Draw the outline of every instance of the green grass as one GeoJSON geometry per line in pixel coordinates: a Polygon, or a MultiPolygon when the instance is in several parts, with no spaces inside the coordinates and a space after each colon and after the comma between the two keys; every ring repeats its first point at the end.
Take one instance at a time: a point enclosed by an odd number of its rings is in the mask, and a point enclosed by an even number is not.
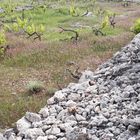
{"type": "MultiPolygon", "coordinates": [[[[18,97],[11,97],[9,100],[6,96],[7,100],[4,100],[0,99],[0,115],[1,119],[0,124],[1,127],[8,127],[12,125],[14,126],[14,122],[16,122],[19,118],[20,120],[20,116],[23,116],[26,111],[32,111],[36,112],[35,111],[40,109],[44,103],[45,106],[46,98],[43,97],[45,96],[39,97],[37,98],[33,96],[24,97],[20,97],[16,96],[18,97]]],[[[13,94],[12,96],[14,96],[13,94]]]]}
{"type": "Polygon", "coordinates": [[[103,31],[107,36],[111,36],[120,34],[124,32],[124,29],[118,28],[113,28],[107,27],[103,29],[103,31]]]}
{"type": "MultiPolygon", "coordinates": [[[[61,1],[60,3],[58,2],[59,3],[54,3],[57,4],[57,8],[55,9],[51,8],[47,8],[45,12],[44,11],[43,9],[38,7],[37,9],[29,10],[24,12],[25,14],[25,18],[31,18],[31,20],[30,22],[35,24],[37,27],[39,24],[43,24],[44,25],[46,30],[45,31],[43,37],[45,39],[48,41],[57,41],[71,38],[71,33],[65,32],[67,33],[60,34],[59,31],[60,29],[57,27],[61,26],[65,28],[71,29],[78,30],[81,36],[86,32],[90,32],[89,29],[90,28],[73,28],[72,26],[78,23],[84,26],[89,26],[91,27],[95,25],[95,24],[99,24],[100,20],[100,17],[95,15],[95,10],[96,6],[94,9],[90,9],[92,13],[93,11],[94,16],[92,17],[85,17],[77,16],[79,17],[74,17],[69,14],[69,5],[64,5],[64,2],[62,7],[61,3],[62,5],[61,1]]],[[[116,35],[120,33],[121,33],[121,29],[113,29],[109,27],[103,30],[106,34],[107,35],[116,35]]],[[[80,2],[75,4],[80,10],[80,15],[81,15],[87,10],[86,8],[87,4],[81,5],[82,1],[78,1],[80,2]]],[[[15,18],[17,16],[21,16],[22,13],[20,12],[15,12],[14,14],[15,18]]],[[[11,16],[6,16],[5,18],[10,20],[11,16]]],[[[21,5],[25,5],[25,2],[21,3],[19,4],[21,5]]],[[[15,4],[12,5],[16,5],[16,1],[15,4]]],[[[3,3],[0,4],[1,5],[3,5],[3,3]]],[[[26,4],[28,3],[27,1],[26,4]]],[[[90,1],[89,3],[91,3],[90,1]]],[[[12,15],[13,17],[13,14],[12,15]]]]}

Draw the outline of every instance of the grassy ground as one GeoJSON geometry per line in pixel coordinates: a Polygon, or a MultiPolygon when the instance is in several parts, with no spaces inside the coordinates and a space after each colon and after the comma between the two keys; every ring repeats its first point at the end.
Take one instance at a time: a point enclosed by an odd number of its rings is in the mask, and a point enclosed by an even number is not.
{"type": "MultiPolygon", "coordinates": [[[[100,6],[113,11],[117,13],[116,24],[116,28],[112,28],[108,27],[104,29],[106,36],[95,36],[90,29],[86,28],[73,28],[80,33],[80,39],[77,45],[72,43],[71,41],[59,41],[71,37],[71,34],[67,33],[60,34],[58,26],[62,26],[66,28],[70,28],[77,23],[79,23],[85,26],[90,26],[98,24],[99,20],[98,17],[73,17],[68,14],[68,6],[64,6],[64,4],[60,3],[59,4],[55,2],[50,2],[50,6],[58,8],[47,8],[46,12],[39,10],[29,11],[25,12],[25,16],[29,16],[32,15],[32,21],[37,25],[41,23],[45,25],[46,31],[41,42],[37,40],[35,41],[24,38],[26,37],[17,36],[12,33],[7,33],[7,37],[8,43],[12,47],[8,50],[6,58],[0,61],[0,67],[0,127],[3,128],[12,126],[14,122],[23,116],[26,111],[32,111],[37,112],[41,107],[45,105],[48,97],[52,96],[54,92],[60,87],[64,87],[70,82],[75,82],[76,80],[72,78],[66,70],[68,68],[74,71],[77,67],[74,65],[69,65],[73,63],[79,66],[81,71],[88,67],[92,70],[95,70],[98,66],[109,58],[118,50],[126,44],[133,38],[134,34],[130,32],[130,28],[133,24],[134,20],[139,17],[140,9],[139,11],[140,6],[135,4],[131,5],[132,6],[126,8],[122,7],[120,3],[96,3],[100,6]],[[45,84],[45,88],[42,93],[35,95],[29,95],[27,92],[27,85],[29,81],[41,81],[45,84]]],[[[94,8],[92,7],[90,1],[84,4],[80,1],[76,4],[80,9],[81,15],[85,10],[87,6],[90,11],[94,12],[94,8]]]]}

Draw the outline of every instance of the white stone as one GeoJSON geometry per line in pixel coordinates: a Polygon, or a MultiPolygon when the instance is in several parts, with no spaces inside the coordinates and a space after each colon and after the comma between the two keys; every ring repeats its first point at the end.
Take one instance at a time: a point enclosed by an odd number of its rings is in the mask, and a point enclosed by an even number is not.
{"type": "Polygon", "coordinates": [[[93,15],[93,13],[91,12],[87,12],[89,13],[85,15],[88,17],[89,17],[93,15]]]}
{"type": "Polygon", "coordinates": [[[57,137],[53,135],[49,135],[48,138],[50,140],[56,140],[57,138],[57,137]]]}
{"type": "Polygon", "coordinates": [[[23,138],[21,137],[16,137],[16,140],[23,140],[23,138]]]}
{"type": "Polygon", "coordinates": [[[42,127],[43,124],[41,120],[40,122],[34,122],[32,123],[32,127],[36,128],[41,127],[42,127]]]}
{"type": "Polygon", "coordinates": [[[76,102],[75,102],[71,100],[69,100],[66,104],[67,107],[71,107],[76,106],[76,102]]]}
{"type": "Polygon", "coordinates": [[[59,130],[61,129],[56,126],[52,126],[51,131],[51,132],[52,135],[56,135],[60,133],[61,131],[59,130]]]}
{"type": "Polygon", "coordinates": [[[0,140],[5,140],[7,139],[2,136],[4,135],[0,133],[0,140]]]}
{"type": "Polygon", "coordinates": [[[80,94],[72,93],[68,96],[69,101],[70,100],[76,101],[80,100],[80,94]]]}
{"type": "Polygon", "coordinates": [[[64,137],[62,138],[58,138],[58,140],[66,140],[68,139],[64,137]]]}
{"type": "Polygon", "coordinates": [[[79,83],[82,83],[86,81],[91,80],[93,79],[93,75],[94,75],[92,71],[86,70],[83,72],[82,71],[82,75],[79,80],[79,83]]]}
{"type": "Polygon", "coordinates": [[[97,86],[98,85],[92,85],[94,86],[89,86],[86,90],[85,92],[93,94],[97,94],[98,93],[97,86]]]}
{"type": "Polygon", "coordinates": [[[60,133],[61,133],[60,128],[58,128],[58,127],[54,125],[55,126],[52,126],[49,130],[45,131],[46,135],[50,135],[48,134],[52,135],[56,135],[60,133]]]}
{"type": "Polygon", "coordinates": [[[52,97],[47,100],[47,104],[50,105],[55,103],[54,97],[52,97]]]}
{"type": "Polygon", "coordinates": [[[39,111],[39,115],[40,114],[45,118],[47,118],[49,116],[49,112],[47,107],[43,108],[39,111]]]}
{"type": "Polygon", "coordinates": [[[45,131],[51,128],[51,125],[44,125],[41,127],[43,131],[45,131]]]}
{"type": "Polygon", "coordinates": [[[75,115],[77,116],[75,116],[77,121],[85,121],[86,119],[82,116],[78,114],[75,115]]]}
{"type": "Polygon", "coordinates": [[[29,128],[31,129],[27,129],[25,133],[25,138],[26,138],[29,139],[27,138],[31,139],[35,139],[40,136],[44,136],[45,135],[41,128],[29,128]]]}
{"type": "Polygon", "coordinates": [[[10,140],[16,140],[15,134],[13,134],[7,139],[10,140]]]}
{"type": "Polygon", "coordinates": [[[73,127],[77,125],[77,121],[73,120],[68,120],[64,122],[67,123],[68,123],[73,127]]]}
{"type": "Polygon", "coordinates": [[[55,136],[60,137],[64,137],[65,133],[59,132],[61,133],[59,133],[55,136]]]}
{"type": "Polygon", "coordinates": [[[43,124],[46,125],[48,125],[55,124],[57,121],[55,117],[56,116],[49,116],[49,117],[44,120],[43,119],[43,124]]]}
{"type": "Polygon", "coordinates": [[[57,98],[58,101],[63,101],[65,98],[64,92],[63,94],[61,90],[56,92],[55,91],[54,98],[57,98]]]}
{"type": "Polygon", "coordinates": [[[73,84],[72,85],[67,88],[69,88],[71,92],[76,93],[78,93],[80,90],[80,92],[85,90],[89,85],[89,80],[81,83],[73,84]]]}
{"type": "Polygon", "coordinates": [[[39,140],[48,140],[48,136],[40,136],[36,139],[39,140]]]}
{"type": "Polygon", "coordinates": [[[127,140],[136,140],[136,138],[132,137],[127,140]]]}
{"type": "Polygon", "coordinates": [[[70,130],[74,129],[72,128],[70,123],[65,123],[63,124],[59,124],[59,128],[63,131],[65,131],[69,129],[70,130]]]}
{"type": "Polygon", "coordinates": [[[19,132],[22,133],[23,132],[24,134],[25,130],[26,130],[30,128],[31,127],[31,123],[24,118],[26,117],[22,117],[21,119],[16,122],[16,125],[19,132]]]}
{"type": "Polygon", "coordinates": [[[65,110],[60,111],[58,115],[57,114],[57,119],[60,120],[64,120],[68,114],[68,112],[65,108],[65,110]]]}
{"type": "Polygon", "coordinates": [[[26,112],[25,117],[28,121],[33,122],[37,122],[41,121],[41,116],[38,114],[30,112],[26,112]]]}

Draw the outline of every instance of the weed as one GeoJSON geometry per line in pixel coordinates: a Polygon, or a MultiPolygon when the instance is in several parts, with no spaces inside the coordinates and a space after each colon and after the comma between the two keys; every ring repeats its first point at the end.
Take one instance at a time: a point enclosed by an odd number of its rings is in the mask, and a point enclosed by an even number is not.
{"type": "Polygon", "coordinates": [[[30,81],[27,85],[28,94],[29,93],[36,94],[40,92],[44,89],[44,86],[42,82],[38,81],[30,81]]]}

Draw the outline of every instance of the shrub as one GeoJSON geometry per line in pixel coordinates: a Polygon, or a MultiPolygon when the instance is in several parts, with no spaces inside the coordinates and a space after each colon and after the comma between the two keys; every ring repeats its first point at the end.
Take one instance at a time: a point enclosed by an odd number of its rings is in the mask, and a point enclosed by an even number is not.
{"type": "Polygon", "coordinates": [[[44,86],[42,82],[38,81],[30,81],[27,85],[27,89],[29,93],[31,93],[35,94],[41,92],[44,88],[44,86]]]}
{"type": "Polygon", "coordinates": [[[140,33],[140,19],[137,19],[134,24],[134,26],[130,29],[136,34],[140,33]]]}

